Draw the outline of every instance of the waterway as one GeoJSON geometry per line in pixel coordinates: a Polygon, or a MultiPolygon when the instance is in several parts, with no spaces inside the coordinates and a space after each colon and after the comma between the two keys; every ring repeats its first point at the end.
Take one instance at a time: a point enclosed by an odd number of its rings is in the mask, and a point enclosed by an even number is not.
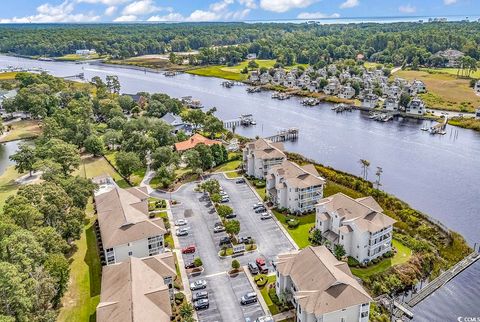
{"type": "MultiPolygon", "coordinates": [[[[222,80],[183,74],[173,77],[166,77],[160,74],[119,67],[55,62],[43,62],[0,55],[0,68],[10,65],[27,68],[42,67],[55,76],[69,76],[84,72],[87,79],[97,76],[116,75],[120,78],[123,93],[135,93],[140,91],[163,92],[175,97],[190,96],[201,100],[206,108],[217,107],[217,117],[227,120],[235,118],[244,113],[252,113],[258,125],[248,128],[237,128],[237,133],[251,137],[272,135],[284,128],[297,127],[301,130],[298,142],[289,142],[284,145],[288,151],[297,152],[326,165],[358,175],[362,172],[359,159],[368,159],[371,163],[369,179],[375,179],[376,167],[383,167],[382,189],[406,201],[412,206],[428,214],[450,228],[462,234],[472,245],[480,240],[479,232],[480,226],[480,133],[469,130],[448,126],[446,136],[433,136],[420,130],[426,121],[399,118],[389,124],[372,121],[365,112],[356,111],[338,114],[330,109],[331,105],[325,103],[315,107],[303,107],[297,98],[283,101],[273,100],[268,92],[247,94],[244,86],[235,86],[229,89],[221,86],[222,80]]],[[[415,307],[416,321],[455,321],[458,316],[480,316],[480,263],[468,269],[429,298],[415,307]]]]}

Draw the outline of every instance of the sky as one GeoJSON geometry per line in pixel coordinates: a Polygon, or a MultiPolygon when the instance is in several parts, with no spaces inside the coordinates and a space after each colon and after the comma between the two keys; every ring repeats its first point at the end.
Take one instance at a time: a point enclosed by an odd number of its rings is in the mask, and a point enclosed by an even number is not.
{"type": "Polygon", "coordinates": [[[0,23],[53,23],[70,22],[81,23],[104,22],[133,22],[137,21],[164,22],[170,21],[181,22],[217,21],[276,20],[367,17],[422,16],[471,16],[480,15],[480,0],[2,0],[0,10],[0,23]]]}

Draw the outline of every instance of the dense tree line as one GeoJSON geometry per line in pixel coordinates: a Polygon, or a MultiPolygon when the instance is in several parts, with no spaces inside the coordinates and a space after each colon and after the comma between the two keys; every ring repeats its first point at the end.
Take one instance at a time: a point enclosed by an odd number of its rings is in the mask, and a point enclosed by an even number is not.
{"type": "Polygon", "coordinates": [[[191,58],[193,64],[220,63],[234,63],[245,58],[248,53],[254,53],[264,59],[276,59],[283,64],[304,63],[315,64],[323,60],[354,59],[360,53],[370,60],[398,65],[415,62],[423,64],[429,61],[433,53],[451,48],[456,49],[475,59],[480,59],[480,24],[464,22],[442,23],[402,23],[380,24],[372,23],[333,25],[263,23],[259,24],[235,23],[226,23],[105,25],[36,25],[0,26],[0,52],[9,52],[21,55],[30,55],[59,56],[73,52],[77,49],[94,48],[101,54],[110,55],[114,58],[123,58],[146,54],[153,54],[191,50],[201,50],[199,55],[191,58]]]}

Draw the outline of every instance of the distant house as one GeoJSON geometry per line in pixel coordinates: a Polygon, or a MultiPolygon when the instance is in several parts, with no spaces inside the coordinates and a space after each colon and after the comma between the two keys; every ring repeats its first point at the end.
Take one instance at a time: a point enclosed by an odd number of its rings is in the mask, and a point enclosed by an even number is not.
{"type": "Polygon", "coordinates": [[[171,322],[172,311],[171,300],[173,296],[173,281],[176,275],[174,253],[167,253],[147,258],[140,258],[130,257],[124,262],[103,267],[100,300],[97,309],[96,318],[98,322],[171,322]]]}
{"type": "Polygon", "coordinates": [[[326,95],[334,95],[338,94],[339,91],[341,86],[339,80],[335,77],[328,79],[328,84],[325,86],[323,90],[326,95]]]}
{"type": "Polygon", "coordinates": [[[96,54],[96,50],[94,49],[79,49],[81,50],[76,50],[75,54],[77,55],[86,56],[92,55],[96,54]]]}
{"type": "Polygon", "coordinates": [[[257,54],[255,53],[249,53],[246,58],[249,60],[257,59],[257,54]]]}
{"type": "Polygon", "coordinates": [[[435,55],[443,58],[447,61],[445,65],[447,67],[458,67],[460,59],[466,55],[462,52],[457,50],[452,49],[448,49],[446,50],[437,52],[435,55]]]}
{"type": "Polygon", "coordinates": [[[385,100],[384,107],[385,109],[389,111],[397,111],[399,108],[399,99],[396,97],[389,97],[385,100]]]}
{"type": "Polygon", "coordinates": [[[212,140],[207,138],[197,133],[191,137],[187,140],[175,143],[175,150],[180,152],[195,148],[198,144],[204,144],[208,146],[211,146],[217,144],[222,144],[222,142],[217,140],[212,140]]]}
{"type": "Polygon", "coordinates": [[[271,167],[281,164],[287,158],[284,152],[283,142],[274,143],[268,140],[260,138],[258,140],[247,143],[243,151],[243,166],[245,171],[248,176],[252,176],[259,179],[264,179],[271,167]]]}
{"type": "Polygon", "coordinates": [[[3,106],[2,105],[3,100],[10,98],[14,98],[16,96],[17,92],[17,90],[4,91],[0,89],[0,110],[3,106]]]}
{"type": "Polygon", "coordinates": [[[191,124],[185,123],[179,115],[176,115],[172,113],[167,113],[160,119],[162,120],[173,127],[174,128],[173,133],[177,133],[181,131],[188,135],[191,135],[193,129],[191,124]]]}
{"type": "Polygon", "coordinates": [[[249,81],[253,82],[254,83],[259,82],[260,78],[259,72],[255,70],[253,71],[252,71],[249,77],[249,81]]]}
{"type": "Polygon", "coordinates": [[[426,91],[426,87],[423,81],[419,80],[414,80],[411,87],[411,91],[412,91],[416,94],[425,93],[426,91]]]}
{"type": "Polygon", "coordinates": [[[316,207],[316,220],[315,227],[320,230],[322,237],[329,241],[333,245],[342,245],[345,250],[347,255],[351,256],[361,263],[368,262],[392,250],[391,244],[392,242],[393,226],[395,220],[384,214],[383,210],[373,198],[369,197],[354,199],[342,193],[338,193],[327,198],[320,200],[316,207]]]}
{"type": "Polygon", "coordinates": [[[354,97],[355,95],[355,90],[350,84],[346,84],[348,85],[342,87],[339,94],[337,95],[341,98],[346,99],[350,99],[354,97]]]}
{"type": "Polygon", "coordinates": [[[98,177],[93,180],[100,185],[94,196],[95,206],[97,213],[101,239],[104,251],[106,263],[108,265],[126,261],[132,256],[137,257],[144,257],[156,255],[164,252],[164,236],[167,232],[161,218],[149,219],[148,200],[149,196],[145,187],[140,188],[136,187],[126,189],[122,189],[115,185],[111,185],[112,179],[107,177],[103,178],[98,177]]]}
{"type": "Polygon", "coordinates": [[[362,106],[369,108],[375,108],[378,102],[378,96],[374,94],[370,93],[369,93],[365,95],[362,102],[362,106]]]}
{"type": "Polygon", "coordinates": [[[327,322],[368,322],[370,303],[372,299],[352,274],[346,262],[338,261],[325,246],[309,246],[301,250],[284,254],[280,254],[274,264],[276,275],[276,294],[281,297],[287,296],[286,300],[291,302],[295,309],[296,322],[314,322],[318,321],[327,322]]]}
{"type": "Polygon", "coordinates": [[[301,166],[285,159],[281,164],[273,166],[269,169],[266,178],[266,191],[269,199],[277,208],[286,208],[292,213],[305,213],[313,210],[316,204],[323,196],[323,189],[326,181],[321,177],[315,168],[312,164],[301,166]]]}
{"type": "Polygon", "coordinates": [[[406,112],[410,114],[423,115],[425,114],[425,105],[423,101],[420,98],[416,97],[411,100],[406,109],[406,112]]]}

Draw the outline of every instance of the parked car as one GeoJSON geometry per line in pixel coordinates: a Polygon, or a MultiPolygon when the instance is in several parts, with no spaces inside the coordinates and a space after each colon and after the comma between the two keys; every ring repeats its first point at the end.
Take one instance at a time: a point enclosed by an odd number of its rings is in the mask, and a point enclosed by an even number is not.
{"type": "Polygon", "coordinates": [[[215,226],[213,230],[214,233],[224,232],[226,230],[224,226],[215,226]]]}
{"type": "Polygon", "coordinates": [[[194,302],[194,306],[195,310],[208,309],[209,307],[209,300],[207,299],[201,299],[199,300],[194,302]]]}
{"type": "Polygon", "coordinates": [[[177,230],[176,233],[177,236],[187,236],[188,234],[188,230],[185,228],[181,228],[177,230]]]}
{"type": "Polygon", "coordinates": [[[241,297],[241,304],[244,305],[245,305],[257,302],[257,296],[255,292],[249,292],[241,297]]]}
{"type": "Polygon", "coordinates": [[[201,299],[208,299],[208,292],[206,291],[199,291],[201,292],[197,292],[193,294],[192,299],[193,301],[197,301],[201,299]]]}
{"type": "Polygon", "coordinates": [[[249,262],[247,266],[248,266],[249,271],[254,275],[259,273],[259,271],[258,267],[255,262],[249,262]]]}
{"type": "Polygon", "coordinates": [[[224,197],[219,201],[222,203],[226,203],[230,201],[229,197],[224,197]]]}
{"type": "Polygon", "coordinates": [[[186,268],[184,269],[191,269],[196,267],[194,263],[192,262],[188,262],[190,263],[185,263],[184,267],[186,268]]]}
{"type": "Polygon", "coordinates": [[[250,244],[254,242],[253,241],[252,237],[248,236],[246,237],[239,237],[238,239],[238,243],[250,244]]]}
{"type": "Polygon", "coordinates": [[[266,212],[262,213],[261,214],[260,219],[263,220],[269,219],[273,217],[272,216],[270,213],[266,212]]]}
{"type": "Polygon", "coordinates": [[[237,217],[235,213],[232,213],[227,215],[226,214],[225,218],[228,219],[236,218],[237,217]]]}
{"type": "Polygon", "coordinates": [[[184,226],[188,224],[188,221],[185,219],[179,219],[175,221],[175,226],[184,226]]]}
{"type": "Polygon", "coordinates": [[[241,179],[238,179],[234,182],[237,184],[242,184],[246,182],[244,178],[239,178],[241,179]]]}
{"type": "Polygon", "coordinates": [[[228,193],[222,190],[221,192],[220,190],[220,195],[223,196],[227,196],[228,198],[228,193]]]}
{"type": "Polygon", "coordinates": [[[214,227],[221,226],[223,226],[223,223],[221,222],[215,222],[214,227]]]}
{"type": "Polygon", "coordinates": [[[268,269],[265,262],[265,259],[261,258],[257,258],[255,262],[260,272],[260,273],[264,274],[268,274],[268,269]]]}
{"type": "Polygon", "coordinates": [[[267,209],[263,206],[261,207],[259,207],[255,209],[255,213],[259,213],[257,214],[261,213],[266,212],[267,209]]]}
{"type": "Polygon", "coordinates": [[[257,203],[253,205],[253,209],[256,210],[257,208],[264,207],[264,204],[260,202],[258,203],[257,203]]]}
{"type": "Polygon", "coordinates": [[[191,283],[190,284],[190,289],[193,291],[201,289],[205,289],[207,286],[207,282],[204,280],[198,280],[191,283]]]}
{"type": "Polygon", "coordinates": [[[230,238],[226,236],[227,237],[222,237],[219,242],[219,246],[227,245],[231,244],[231,242],[230,238]]]}
{"type": "Polygon", "coordinates": [[[184,254],[195,253],[196,249],[195,245],[192,245],[188,246],[182,249],[182,253],[184,254]]]}

